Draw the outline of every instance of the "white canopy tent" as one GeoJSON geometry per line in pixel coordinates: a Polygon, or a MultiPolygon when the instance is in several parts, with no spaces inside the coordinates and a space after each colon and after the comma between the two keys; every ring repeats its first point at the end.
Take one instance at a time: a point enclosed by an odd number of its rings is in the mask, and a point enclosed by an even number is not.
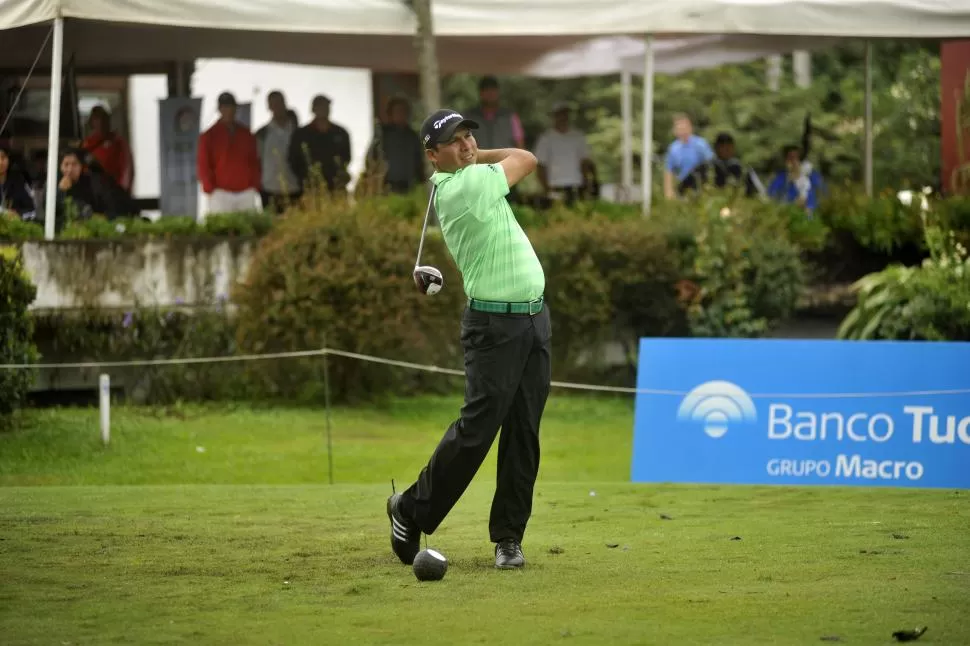
{"type": "MultiPolygon", "coordinates": [[[[33,0],[0,0],[0,39],[4,50],[3,65],[30,66],[53,21],[50,150],[56,150],[59,129],[60,81],[65,45],[81,65],[118,65],[225,57],[370,68],[381,71],[416,70],[416,58],[412,46],[416,19],[402,0],[287,0],[33,0]]],[[[768,37],[923,38],[958,38],[970,35],[970,0],[692,0],[688,3],[659,0],[519,0],[433,0],[433,17],[441,72],[522,73],[532,65],[542,65],[543,57],[599,36],[645,36],[641,68],[644,75],[644,151],[652,147],[652,97],[657,58],[653,40],[679,39],[692,35],[742,35],[768,37]]],[[[53,213],[56,156],[49,156],[46,213],[53,213]]],[[[650,208],[650,159],[645,155],[642,167],[644,209],[650,208]]],[[[53,238],[53,217],[47,219],[47,238],[53,238]]]]}
{"type": "MultiPolygon", "coordinates": [[[[660,39],[654,45],[655,73],[677,74],[690,70],[733,63],[742,63],[796,50],[812,50],[827,47],[842,40],[836,38],[733,35],[705,35],[660,39]]],[[[519,73],[540,78],[567,78],[583,76],[602,76],[620,74],[642,74],[646,47],[644,39],[627,36],[611,36],[589,39],[542,55],[536,60],[523,67],[519,73]]]]}
{"type": "MultiPolygon", "coordinates": [[[[509,0],[434,0],[433,9],[436,31],[447,36],[575,37],[587,38],[593,35],[670,34],[737,34],[898,38],[954,38],[967,36],[970,4],[962,0],[693,0],[684,3],[655,0],[509,0]]],[[[402,0],[278,0],[269,3],[262,0],[5,0],[0,0],[0,29],[9,29],[63,18],[114,23],[262,32],[388,35],[412,35],[415,21],[402,0]]]]}

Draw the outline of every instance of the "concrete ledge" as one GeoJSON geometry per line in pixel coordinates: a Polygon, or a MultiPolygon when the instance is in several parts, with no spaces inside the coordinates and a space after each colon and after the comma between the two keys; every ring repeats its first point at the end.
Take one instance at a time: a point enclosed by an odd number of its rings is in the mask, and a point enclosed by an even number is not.
{"type": "Polygon", "coordinates": [[[233,286],[245,277],[258,238],[213,237],[209,238],[181,238],[166,240],[84,240],[23,243],[22,248],[25,269],[37,288],[37,296],[30,309],[37,311],[52,311],[83,308],[129,308],[157,305],[161,306],[182,305],[191,307],[228,299],[233,286]]]}

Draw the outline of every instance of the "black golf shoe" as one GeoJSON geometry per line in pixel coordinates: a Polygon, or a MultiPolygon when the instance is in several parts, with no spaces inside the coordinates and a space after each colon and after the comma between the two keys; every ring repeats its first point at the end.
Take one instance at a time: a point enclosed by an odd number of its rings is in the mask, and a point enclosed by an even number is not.
{"type": "Polygon", "coordinates": [[[496,544],[495,553],[495,567],[499,569],[514,569],[521,568],[525,565],[525,561],[520,542],[513,539],[504,539],[496,544]]]}
{"type": "Polygon", "coordinates": [[[393,551],[404,564],[411,566],[420,549],[420,529],[412,522],[404,518],[400,510],[401,494],[395,493],[387,499],[387,512],[391,525],[391,546],[393,551]]]}

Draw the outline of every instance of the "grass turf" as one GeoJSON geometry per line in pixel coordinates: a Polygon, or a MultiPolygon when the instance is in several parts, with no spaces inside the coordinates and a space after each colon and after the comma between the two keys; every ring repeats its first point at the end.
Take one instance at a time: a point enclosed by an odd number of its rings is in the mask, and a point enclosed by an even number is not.
{"type": "Polygon", "coordinates": [[[628,484],[631,408],[626,402],[556,397],[551,404],[533,519],[524,545],[529,563],[524,572],[495,572],[485,527],[494,469],[486,466],[430,544],[450,558],[449,572],[442,582],[421,583],[390,554],[384,504],[391,474],[403,486],[415,475],[455,409],[453,398],[416,400],[369,412],[339,410],[333,418],[337,485],[327,486],[323,414],[303,411],[241,410],[227,414],[190,408],[182,419],[128,409],[116,413],[111,448],[98,447],[96,411],[36,412],[29,430],[0,437],[0,479],[9,486],[0,488],[0,642],[7,644],[215,643],[252,644],[477,644],[810,644],[830,636],[851,644],[892,644],[891,631],[923,624],[930,626],[920,643],[970,644],[970,619],[965,608],[970,586],[970,514],[966,492],[887,489],[645,486],[628,484]]]}
{"type": "MultiPolygon", "coordinates": [[[[190,407],[169,411],[160,409],[113,407],[110,444],[105,448],[100,441],[98,409],[71,409],[31,411],[24,431],[0,435],[0,485],[163,484],[304,484],[329,482],[325,411],[243,407],[235,409],[190,407]]],[[[393,401],[379,408],[335,408],[330,419],[335,483],[382,483],[413,478],[461,407],[460,397],[428,397],[393,401]]],[[[542,426],[541,477],[554,481],[621,481],[629,479],[633,413],[632,401],[625,397],[551,397],[542,426]]],[[[494,449],[482,472],[494,475],[494,449]]]]}

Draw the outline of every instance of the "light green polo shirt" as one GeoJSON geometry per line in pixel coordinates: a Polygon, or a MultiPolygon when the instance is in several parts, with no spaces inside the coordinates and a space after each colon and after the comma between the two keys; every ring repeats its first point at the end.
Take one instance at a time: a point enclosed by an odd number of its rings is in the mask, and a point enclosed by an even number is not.
{"type": "Polygon", "coordinates": [[[452,173],[436,172],[431,178],[436,187],[435,208],[445,242],[462,275],[466,296],[474,299],[501,302],[529,302],[543,295],[545,284],[544,271],[527,236],[517,221],[505,197],[510,190],[503,168],[498,164],[475,164],[452,173]]]}

